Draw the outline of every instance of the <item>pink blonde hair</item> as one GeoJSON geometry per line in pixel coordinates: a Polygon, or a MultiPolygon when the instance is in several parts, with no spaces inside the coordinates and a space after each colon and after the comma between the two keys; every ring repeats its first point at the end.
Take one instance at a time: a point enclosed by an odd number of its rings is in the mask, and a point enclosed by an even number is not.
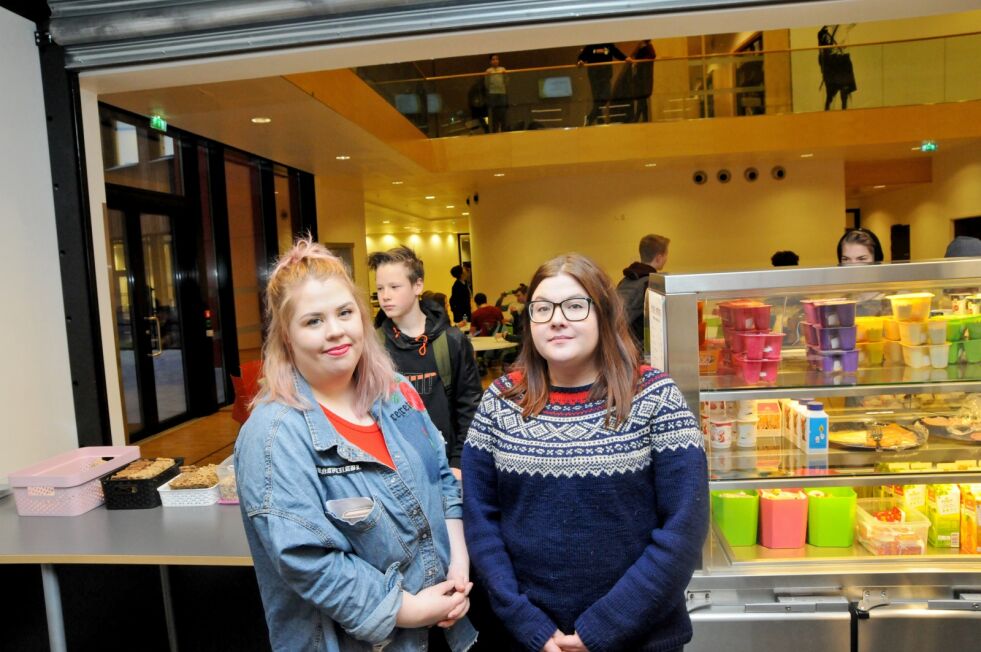
{"type": "Polygon", "coordinates": [[[294,309],[292,302],[294,290],[307,281],[313,279],[323,281],[333,278],[337,279],[350,291],[356,303],[364,329],[362,354],[353,376],[356,389],[355,411],[365,415],[374,402],[389,395],[394,387],[395,369],[388,354],[375,335],[366,300],[361,292],[354,286],[343,261],[309,237],[297,240],[292,249],[279,258],[268,279],[265,292],[265,311],[268,329],[262,351],[263,365],[261,387],[252,405],[264,402],[278,402],[303,410],[313,407],[297,393],[294,378],[295,367],[289,342],[289,325],[294,309]]]}

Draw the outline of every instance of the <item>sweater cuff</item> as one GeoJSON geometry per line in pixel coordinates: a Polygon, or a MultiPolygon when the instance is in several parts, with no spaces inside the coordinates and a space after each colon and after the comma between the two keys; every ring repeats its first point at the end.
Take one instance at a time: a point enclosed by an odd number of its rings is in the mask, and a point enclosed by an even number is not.
{"type": "Polygon", "coordinates": [[[617,631],[614,621],[605,621],[596,612],[600,607],[595,605],[579,616],[575,622],[575,631],[579,636],[583,643],[590,652],[616,652],[616,646],[615,641],[611,641],[603,633],[612,633],[617,631]]]}
{"type": "Polygon", "coordinates": [[[519,637],[522,642],[530,652],[540,652],[547,642],[558,628],[544,613],[537,610],[537,614],[531,614],[534,618],[525,623],[521,628],[522,631],[519,637]]]}

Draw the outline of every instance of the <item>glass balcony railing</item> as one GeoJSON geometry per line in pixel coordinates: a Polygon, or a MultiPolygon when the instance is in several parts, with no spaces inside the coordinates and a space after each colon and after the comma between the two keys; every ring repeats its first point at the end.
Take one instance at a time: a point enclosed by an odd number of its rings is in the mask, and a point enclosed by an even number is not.
{"type": "Polygon", "coordinates": [[[358,74],[394,107],[429,137],[480,135],[493,132],[576,127],[587,125],[813,112],[831,110],[918,105],[981,99],[981,75],[977,74],[976,63],[981,57],[981,32],[919,40],[774,51],[761,51],[580,66],[573,65],[509,70],[499,78],[483,73],[430,77],[417,75],[408,63],[357,70],[358,74]],[[488,93],[488,89],[500,90],[502,82],[507,93],[488,93]]]}

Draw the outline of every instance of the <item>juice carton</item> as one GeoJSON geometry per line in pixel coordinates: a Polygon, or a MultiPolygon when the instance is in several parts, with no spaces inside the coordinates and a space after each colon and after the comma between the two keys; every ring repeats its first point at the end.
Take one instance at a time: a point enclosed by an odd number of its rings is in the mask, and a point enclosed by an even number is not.
{"type": "Polygon", "coordinates": [[[926,515],[927,491],[926,485],[890,485],[886,494],[899,500],[901,508],[910,509],[914,509],[926,515]]]}
{"type": "Polygon", "coordinates": [[[930,522],[928,534],[928,541],[931,546],[943,548],[960,548],[960,517],[961,513],[960,496],[960,491],[957,485],[947,484],[928,485],[927,494],[927,516],[930,522]]]}
{"type": "Polygon", "coordinates": [[[827,413],[823,409],[823,403],[812,401],[807,404],[805,409],[801,411],[799,418],[798,447],[807,454],[826,453],[828,449],[828,433],[829,421],[827,413]]]}
{"type": "Polygon", "coordinates": [[[979,524],[981,520],[981,484],[965,485],[960,485],[961,495],[961,514],[960,551],[966,553],[981,553],[981,528],[979,524]]]}

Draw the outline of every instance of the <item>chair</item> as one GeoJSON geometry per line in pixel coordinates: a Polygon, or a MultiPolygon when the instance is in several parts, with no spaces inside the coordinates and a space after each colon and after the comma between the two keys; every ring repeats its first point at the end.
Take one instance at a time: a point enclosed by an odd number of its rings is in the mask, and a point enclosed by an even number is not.
{"type": "Polygon", "coordinates": [[[232,383],[235,396],[232,413],[232,419],[243,425],[250,415],[249,406],[260,388],[258,384],[261,373],[261,360],[247,361],[240,365],[241,376],[231,376],[232,383]]]}

